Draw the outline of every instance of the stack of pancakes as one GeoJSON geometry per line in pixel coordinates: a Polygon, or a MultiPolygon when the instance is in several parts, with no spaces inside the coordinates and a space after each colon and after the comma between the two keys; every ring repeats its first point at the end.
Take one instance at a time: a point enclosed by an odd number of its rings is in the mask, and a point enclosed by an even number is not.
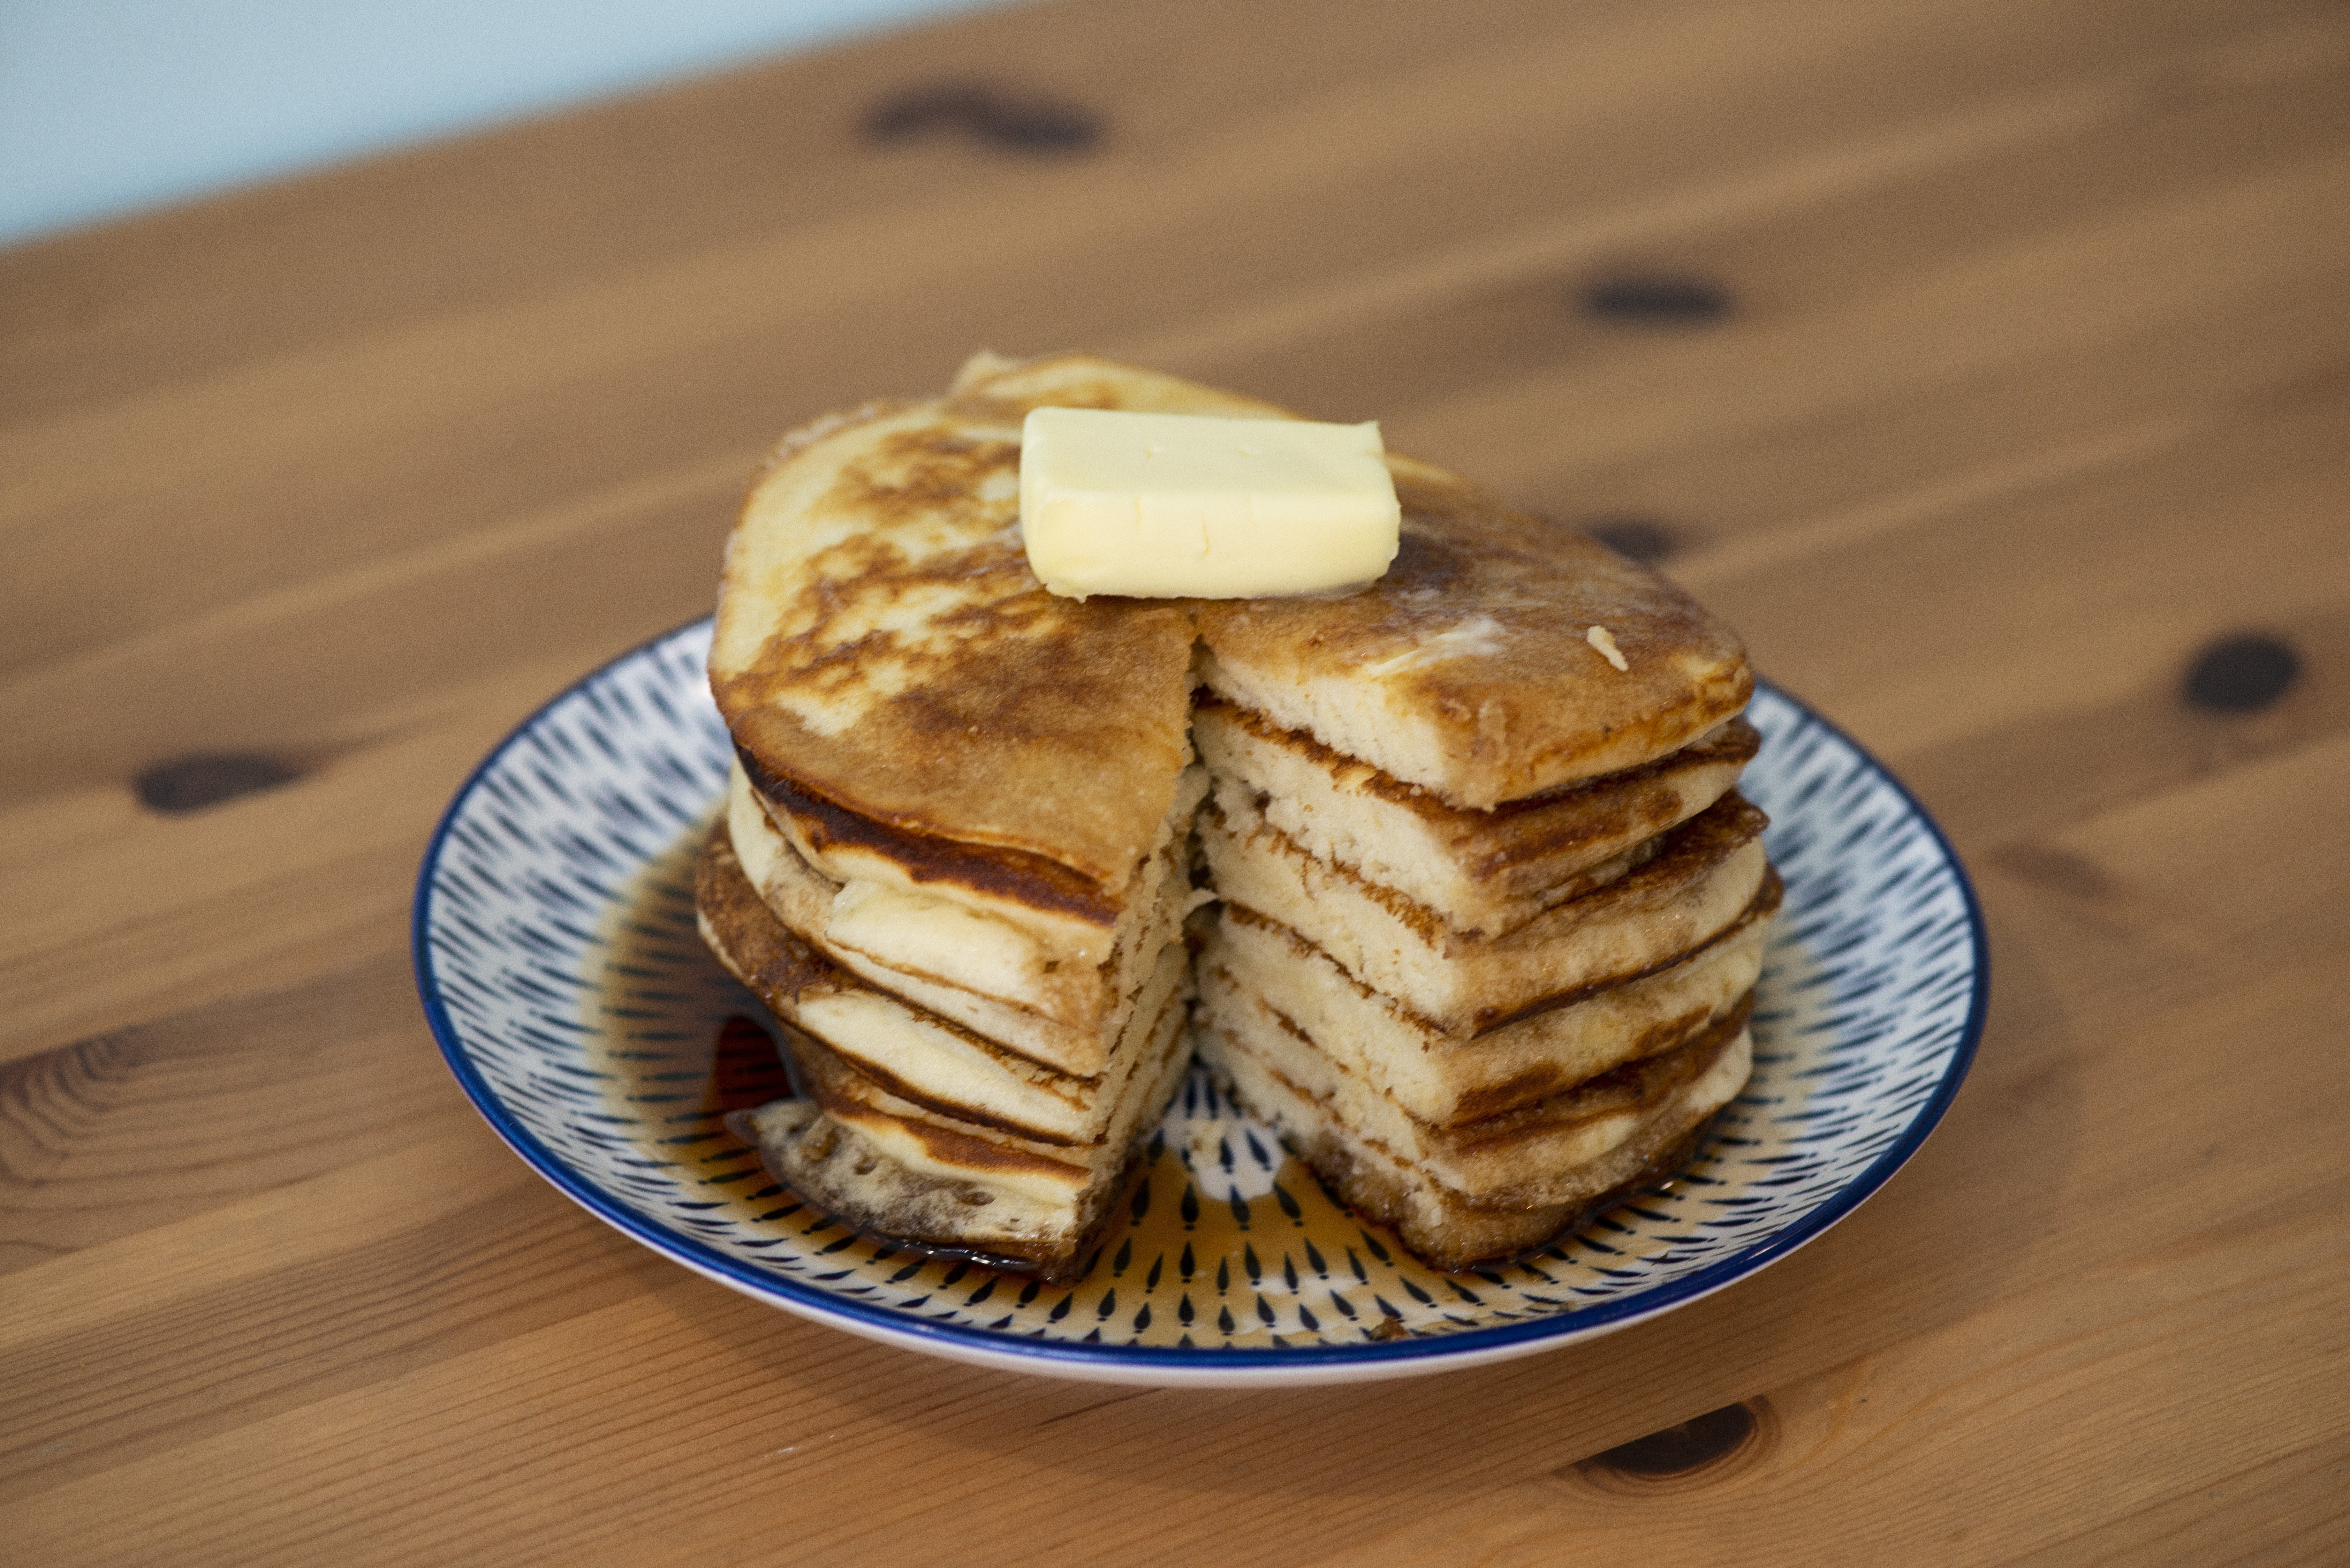
{"type": "Polygon", "coordinates": [[[1539,1246],[1627,1186],[1669,1173],[1747,1075],[1744,1016],[1776,888],[1758,840],[1764,820],[1732,787],[1756,741],[1740,718],[1752,684],[1737,639],[1675,587],[1584,535],[1517,512],[1446,470],[1392,455],[1404,538],[1388,575],[1353,595],[1218,602],[1055,599],[1028,573],[1016,523],[1020,421],[1038,405],[1283,419],[1273,406],[1082,355],[1017,363],[981,357],[944,399],[862,409],[789,437],[757,482],[730,544],[710,671],[741,762],[698,874],[705,938],[780,1018],[802,1095],[743,1120],[779,1177],[856,1226],[1065,1278],[1081,1269],[1138,1141],[1147,1137],[1191,1058],[1194,964],[1183,923],[1194,918],[1200,1053],[1347,1199],[1445,1267],[1539,1246]]]}

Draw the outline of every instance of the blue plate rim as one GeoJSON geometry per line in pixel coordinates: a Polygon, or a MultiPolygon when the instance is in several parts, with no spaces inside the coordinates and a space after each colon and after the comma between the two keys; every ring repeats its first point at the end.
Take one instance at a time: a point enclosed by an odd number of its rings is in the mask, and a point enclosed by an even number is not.
{"type": "Polygon", "coordinates": [[[1830,1199],[1783,1230],[1703,1269],[1621,1298],[1526,1322],[1396,1342],[1238,1350],[1075,1344],[1003,1335],[983,1328],[927,1321],[750,1267],[727,1252],[634,1213],[545,1146],[506,1112],[499,1096],[473,1065],[439,993],[430,941],[434,876],[454,823],[484,777],[561,703],[623,665],[712,620],[704,614],[640,641],[567,685],[527,715],[471,771],[440,817],[421,858],[411,919],[411,961],[421,1002],[445,1063],[477,1111],[504,1142],[558,1190],[625,1234],[738,1290],[794,1305],[815,1318],[845,1318],[888,1337],[930,1342],[964,1353],[1098,1369],[1295,1372],[1322,1367],[1391,1366],[1430,1359],[1476,1356],[1545,1340],[1586,1337],[1697,1300],[1740,1280],[1804,1245],[1851,1213],[1905,1165],[1940,1122],[1969,1074],[1987,1022],[1991,974],[1987,928],[1973,884],[1947,834],[1899,777],[1837,725],[1784,690],[1758,677],[1756,683],[1831,733],[1891,787],[1925,827],[1949,864],[1965,906],[1974,961],[1972,987],[1961,1036],[1943,1079],[1899,1138],[1830,1199]]]}

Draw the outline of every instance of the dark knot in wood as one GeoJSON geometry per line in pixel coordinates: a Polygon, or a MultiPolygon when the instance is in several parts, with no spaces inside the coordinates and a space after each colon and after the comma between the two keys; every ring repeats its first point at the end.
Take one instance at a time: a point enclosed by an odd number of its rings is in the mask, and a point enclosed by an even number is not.
{"type": "Polygon", "coordinates": [[[169,759],[148,767],[135,777],[132,784],[140,802],[153,811],[174,815],[189,813],[244,794],[288,784],[299,777],[302,770],[284,759],[256,753],[206,753],[169,759]]]}
{"type": "Polygon", "coordinates": [[[1758,1425],[1753,1411],[1746,1405],[1735,1403],[1594,1455],[1589,1463],[1624,1476],[1651,1480],[1685,1476],[1725,1459],[1753,1439],[1758,1425]]]}
{"type": "Polygon", "coordinates": [[[975,82],[940,82],[917,87],[880,100],[868,114],[863,130],[869,139],[888,142],[936,132],[959,132],[997,148],[1029,153],[1054,154],[1087,151],[1100,143],[1106,130],[1100,116],[1082,106],[1040,94],[975,82]]]}
{"type": "Polygon", "coordinates": [[[1721,285],[1691,275],[1619,275],[1595,280],[1585,287],[1581,303],[1586,313],[1602,319],[1633,325],[1668,327],[1711,325],[1726,317],[1733,307],[1731,295],[1721,285]]]}
{"type": "Polygon", "coordinates": [[[1652,563],[1672,556],[1679,543],[1674,532],[1657,519],[1641,516],[1613,516],[1591,520],[1583,524],[1586,531],[1622,554],[1638,562],[1652,563]]]}
{"type": "Polygon", "coordinates": [[[2223,639],[2204,649],[2191,664],[2184,684],[2184,700],[2195,706],[2220,712],[2251,712],[2267,706],[2282,695],[2301,675],[2302,659],[2293,646],[2276,637],[2246,633],[2223,639]]]}

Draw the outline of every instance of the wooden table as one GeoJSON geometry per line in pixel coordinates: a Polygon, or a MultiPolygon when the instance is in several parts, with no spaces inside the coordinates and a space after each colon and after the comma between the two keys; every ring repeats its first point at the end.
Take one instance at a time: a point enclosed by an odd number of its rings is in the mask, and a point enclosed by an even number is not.
{"type": "Polygon", "coordinates": [[[1127,5],[1102,1],[1016,8],[0,254],[0,1556],[12,1564],[533,1562],[2342,1563],[2350,1555],[2350,1062],[2342,1017],[2350,921],[2350,9],[2305,0],[1780,0],[1127,5]],[[951,1367],[816,1327],[696,1279],[579,1213],[497,1143],[440,1064],[408,973],[411,880],[431,824],[471,764],[534,704],[606,657],[707,607],[731,504],[763,446],[790,423],[871,394],[935,388],[976,347],[1094,346],[1353,420],[1655,556],[1743,630],[1762,670],[1835,716],[1918,788],[1976,873],[1996,950],[1993,1015],[1972,1079],[1924,1152],[1855,1219],[1762,1277],[1619,1337],[1461,1376],[1275,1395],[1114,1391],[951,1367]]]}

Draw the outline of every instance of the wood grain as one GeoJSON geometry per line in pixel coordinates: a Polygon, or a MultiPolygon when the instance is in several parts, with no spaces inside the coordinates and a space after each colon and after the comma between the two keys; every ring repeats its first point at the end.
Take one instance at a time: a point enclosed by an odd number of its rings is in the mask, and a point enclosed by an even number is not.
{"type": "Polygon", "coordinates": [[[1079,2],[1017,7],[0,254],[0,1538],[22,1563],[682,1562],[787,1550],[798,1561],[1477,1562],[2334,1563],[2350,1554],[2350,1076],[2338,1002],[2350,940],[2350,10],[2317,0],[1471,0],[1447,5],[1079,2]],[[1427,1382],[1240,1396],[1085,1388],[927,1363],[785,1317],[687,1275],[576,1211],[496,1143],[442,1070],[405,976],[410,882],[430,826],[467,768],[524,712],[590,665],[704,608],[741,479],[780,429],[831,405],[934,386],[980,347],[1096,346],[1353,419],[1572,520],[1638,520],[1783,681],[1887,757],[1950,829],[1981,884],[1994,940],[1994,1015],[1973,1080],[1919,1158],[1848,1223],[1737,1290],[1590,1346],[1427,1382]],[[957,132],[867,138],[874,106],[944,81],[1061,100],[1100,118],[1094,150],[1042,153],[957,132]],[[2222,713],[2184,701],[2198,654],[2244,632],[2284,640],[2302,670],[2271,704],[2222,713]],[[280,759],[293,782],[173,815],[140,805],[134,781],[154,763],[224,752],[280,759]],[[1752,1436],[1714,1464],[1644,1479],[1595,1455],[1742,1401],[1752,1436]],[[1586,309],[1594,283],[1691,279],[1728,306],[1682,323],[1586,309]]]}

